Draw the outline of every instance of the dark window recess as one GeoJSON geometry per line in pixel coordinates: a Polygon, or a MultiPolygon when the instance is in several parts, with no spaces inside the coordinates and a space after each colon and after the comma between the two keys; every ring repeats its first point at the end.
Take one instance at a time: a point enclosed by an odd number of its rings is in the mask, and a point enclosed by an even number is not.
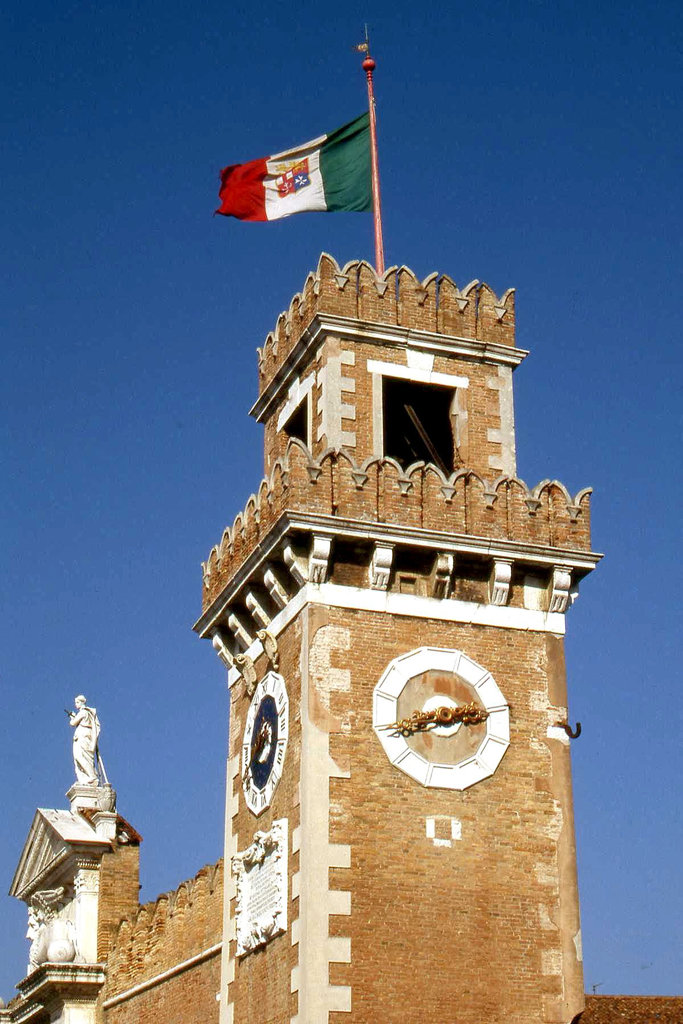
{"type": "Polygon", "coordinates": [[[284,425],[284,431],[290,437],[297,438],[303,441],[306,445],[310,447],[308,435],[308,426],[307,401],[303,400],[284,425]]]}
{"type": "Polygon", "coordinates": [[[451,409],[453,391],[448,388],[385,377],[383,381],[383,449],[385,455],[393,457],[404,468],[416,461],[434,462],[447,476],[454,470],[454,448],[451,409]]]}

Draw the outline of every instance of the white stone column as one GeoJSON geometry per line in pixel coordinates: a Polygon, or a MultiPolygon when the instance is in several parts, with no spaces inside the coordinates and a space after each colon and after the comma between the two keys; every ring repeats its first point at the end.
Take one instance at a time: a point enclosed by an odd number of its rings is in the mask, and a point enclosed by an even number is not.
{"type": "Polygon", "coordinates": [[[98,866],[91,863],[82,863],[79,867],[74,880],[75,890],[75,924],[78,947],[78,955],[84,963],[97,963],[97,955],[99,873],[98,866]]]}

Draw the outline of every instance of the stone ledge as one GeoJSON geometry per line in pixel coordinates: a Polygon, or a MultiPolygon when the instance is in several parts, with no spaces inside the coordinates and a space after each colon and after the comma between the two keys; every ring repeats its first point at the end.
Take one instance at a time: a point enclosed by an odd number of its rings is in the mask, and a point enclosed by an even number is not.
{"type": "Polygon", "coordinates": [[[17,986],[23,999],[27,1001],[44,1000],[59,995],[70,998],[85,997],[95,998],[105,980],[105,964],[67,964],[47,963],[41,965],[19,982],[17,986]]]}

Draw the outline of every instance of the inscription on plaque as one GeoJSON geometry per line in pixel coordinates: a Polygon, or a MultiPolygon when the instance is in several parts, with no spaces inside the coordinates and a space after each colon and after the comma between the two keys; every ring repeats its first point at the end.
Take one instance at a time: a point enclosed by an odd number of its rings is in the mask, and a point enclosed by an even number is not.
{"type": "Polygon", "coordinates": [[[236,909],[237,955],[242,956],[264,945],[287,929],[287,875],[288,823],[286,818],[274,822],[270,832],[255,832],[253,843],[249,848],[233,857],[232,870],[236,878],[237,893],[236,909]]]}

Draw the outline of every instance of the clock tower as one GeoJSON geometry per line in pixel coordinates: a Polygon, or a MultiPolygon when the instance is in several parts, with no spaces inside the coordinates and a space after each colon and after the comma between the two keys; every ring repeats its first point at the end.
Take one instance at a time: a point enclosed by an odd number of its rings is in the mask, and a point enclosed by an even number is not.
{"type": "Polygon", "coordinates": [[[435,1024],[569,1024],[584,1006],[563,641],[566,610],[599,557],[590,549],[589,488],[572,497],[561,483],[547,480],[530,489],[516,474],[512,373],[528,353],[514,346],[514,291],[499,297],[478,280],[460,288],[446,275],[418,280],[405,266],[379,275],[364,261],[340,266],[325,254],[259,351],[259,394],[251,412],[265,427],[265,477],[204,564],[203,614],[195,627],[227,665],[231,702],[228,765],[221,1024],[435,1024]]]}

